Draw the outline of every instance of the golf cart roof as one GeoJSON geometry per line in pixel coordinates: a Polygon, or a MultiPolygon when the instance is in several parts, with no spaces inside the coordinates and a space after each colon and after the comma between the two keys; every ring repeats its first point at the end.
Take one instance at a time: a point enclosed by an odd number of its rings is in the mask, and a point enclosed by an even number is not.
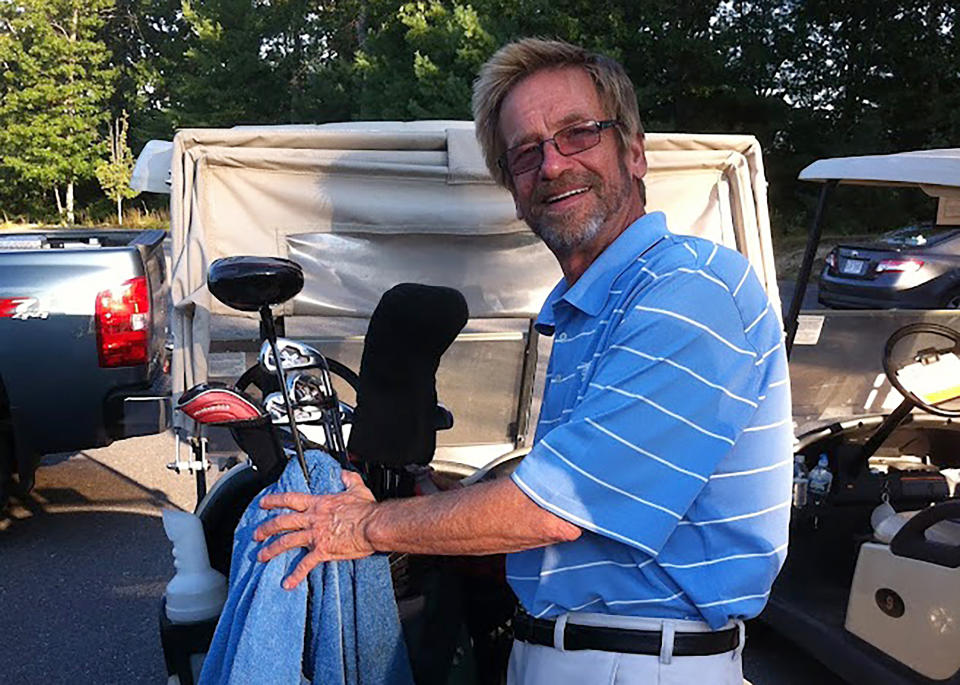
{"type": "Polygon", "coordinates": [[[960,187],[960,147],[947,149],[923,150],[881,155],[832,158],[817,160],[801,171],[798,179],[806,181],[823,182],[834,180],[846,184],[897,186],[933,186],[960,187]]]}
{"type": "MultiPolygon", "coordinates": [[[[304,126],[246,126],[227,129],[183,129],[176,134],[171,151],[171,222],[175,318],[192,303],[216,315],[233,316],[240,314],[211,299],[205,288],[205,268],[216,258],[239,254],[260,254],[293,258],[311,274],[302,292],[283,312],[295,316],[370,316],[382,292],[395,283],[410,279],[456,287],[466,293],[472,317],[533,317],[561,274],[554,258],[517,218],[513,199],[489,177],[470,121],[416,121],[412,122],[352,122],[304,126]],[[354,264],[361,248],[367,256],[354,264]]],[[[762,160],[758,142],[750,135],[647,134],[647,209],[666,211],[673,232],[705,236],[747,255],[775,301],[777,297],[762,160]]]]}

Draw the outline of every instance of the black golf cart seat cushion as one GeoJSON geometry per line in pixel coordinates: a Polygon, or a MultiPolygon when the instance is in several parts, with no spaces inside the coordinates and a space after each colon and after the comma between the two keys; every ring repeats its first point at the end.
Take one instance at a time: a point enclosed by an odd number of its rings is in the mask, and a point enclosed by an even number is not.
{"type": "Polygon", "coordinates": [[[294,297],[302,288],[304,283],[303,272],[299,264],[282,258],[255,256],[233,256],[215,260],[210,266],[207,275],[207,283],[210,293],[221,302],[232,308],[244,311],[257,311],[267,306],[280,304],[294,297]]]}
{"type": "Polygon", "coordinates": [[[437,409],[436,374],[441,357],[465,325],[468,317],[467,304],[462,294],[453,288],[405,283],[396,286],[384,293],[371,318],[365,339],[361,361],[354,422],[348,445],[348,451],[366,463],[393,466],[428,463],[432,458],[436,445],[437,409]]]}

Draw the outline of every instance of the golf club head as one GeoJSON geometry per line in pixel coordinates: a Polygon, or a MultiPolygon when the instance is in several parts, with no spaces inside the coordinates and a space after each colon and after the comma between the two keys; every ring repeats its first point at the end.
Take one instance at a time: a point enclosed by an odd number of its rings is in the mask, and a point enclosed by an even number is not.
{"type": "Polygon", "coordinates": [[[338,401],[341,417],[341,423],[345,425],[354,423],[355,415],[355,408],[348,404],[342,401],[338,401]]]}
{"type": "Polygon", "coordinates": [[[295,406],[299,406],[307,404],[320,404],[326,399],[324,387],[320,379],[303,371],[296,371],[287,375],[286,384],[288,394],[295,406]]]}
{"type": "MultiPolygon", "coordinates": [[[[278,392],[274,392],[267,395],[264,401],[264,407],[267,414],[269,414],[272,423],[276,425],[288,425],[289,421],[282,393],[278,392]]],[[[310,423],[322,420],[322,411],[319,407],[311,406],[305,406],[301,407],[295,405],[294,410],[294,416],[297,423],[310,423]]]]}
{"type": "Polygon", "coordinates": [[[181,395],[176,404],[177,409],[198,423],[212,425],[229,425],[237,423],[254,421],[265,417],[264,409],[252,397],[235,389],[220,385],[203,383],[192,387],[181,395]]]}
{"type": "MultiPolygon", "coordinates": [[[[288,394],[298,409],[316,405],[330,408],[330,399],[324,388],[323,381],[316,376],[302,371],[298,371],[287,375],[287,386],[288,394]]],[[[354,407],[342,401],[338,400],[339,415],[341,424],[353,424],[355,411],[354,407]]],[[[452,414],[449,421],[452,426],[452,414]]],[[[296,420],[300,421],[298,413],[296,420]]]]}
{"type": "MultiPolygon", "coordinates": [[[[283,370],[292,370],[321,367],[324,363],[324,358],[317,350],[310,346],[300,342],[286,338],[280,337],[277,341],[277,346],[281,361],[283,370]]],[[[276,365],[269,341],[263,341],[258,357],[258,361],[262,368],[270,372],[276,372],[276,365]]]]}
{"type": "MultiPolygon", "coordinates": [[[[295,417],[297,421],[301,421],[301,413],[307,410],[317,409],[309,405],[314,404],[319,405],[324,402],[324,394],[321,382],[316,376],[302,372],[297,372],[287,376],[287,391],[297,410],[295,417]]],[[[355,408],[349,404],[338,400],[341,424],[353,424],[355,415],[355,408]]],[[[278,392],[270,394],[277,396],[272,406],[275,412],[283,412],[284,423],[286,418],[282,402],[282,395],[278,392]]],[[[452,416],[450,422],[452,426],[452,416]]]]}
{"type": "Polygon", "coordinates": [[[288,423],[288,418],[286,412],[283,396],[280,392],[274,392],[268,394],[263,401],[264,409],[271,418],[272,423],[279,425],[288,423]]]}

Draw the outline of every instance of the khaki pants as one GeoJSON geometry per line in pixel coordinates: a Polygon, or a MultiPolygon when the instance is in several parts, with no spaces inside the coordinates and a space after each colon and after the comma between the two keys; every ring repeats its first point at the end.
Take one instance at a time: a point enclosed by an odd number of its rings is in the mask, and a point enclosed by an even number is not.
{"type": "Polygon", "coordinates": [[[745,682],[742,675],[741,655],[743,640],[737,650],[715,655],[678,657],[668,653],[669,635],[675,632],[702,632],[710,629],[704,623],[696,622],[610,616],[578,613],[566,615],[569,623],[610,626],[643,630],[663,630],[666,636],[664,653],[660,655],[642,655],[590,650],[565,650],[515,641],[511,654],[508,671],[508,685],[741,685],[745,682]]]}

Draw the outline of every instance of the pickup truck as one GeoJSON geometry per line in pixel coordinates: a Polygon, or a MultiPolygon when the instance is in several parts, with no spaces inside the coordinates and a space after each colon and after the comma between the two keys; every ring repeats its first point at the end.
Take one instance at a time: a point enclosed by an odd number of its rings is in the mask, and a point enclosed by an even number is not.
{"type": "Polygon", "coordinates": [[[0,507],[9,495],[14,473],[18,474],[19,488],[26,493],[33,485],[34,473],[42,455],[108,445],[115,439],[160,432],[166,428],[166,400],[169,384],[166,338],[169,291],[163,247],[165,231],[63,230],[0,233],[0,507]]]}

